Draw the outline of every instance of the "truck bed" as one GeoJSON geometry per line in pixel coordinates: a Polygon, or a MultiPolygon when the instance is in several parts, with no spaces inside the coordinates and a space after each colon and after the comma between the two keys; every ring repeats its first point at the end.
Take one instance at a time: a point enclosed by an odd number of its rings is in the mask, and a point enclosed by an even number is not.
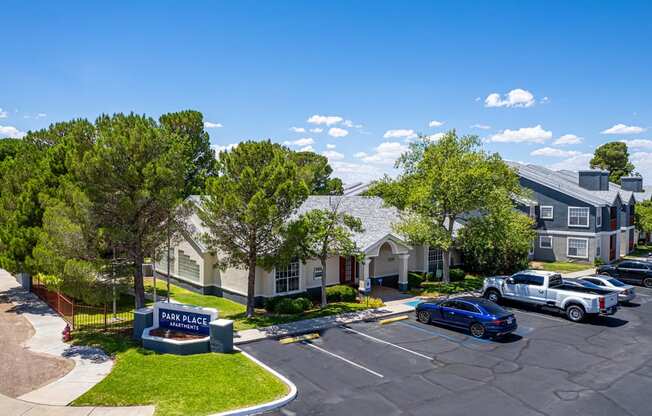
{"type": "Polygon", "coordinates": [[[548,289],[560,290],[571,291],[575,292],[592,294],[599,295],[607,295],[613,292],[610,290],[604,289],[580,287],[579,286],[564,284],[551,287],[548,289]]]}

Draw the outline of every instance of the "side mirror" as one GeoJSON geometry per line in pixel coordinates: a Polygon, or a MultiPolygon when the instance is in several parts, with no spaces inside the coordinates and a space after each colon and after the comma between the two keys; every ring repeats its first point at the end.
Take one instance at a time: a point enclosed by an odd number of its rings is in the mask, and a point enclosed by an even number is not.
{"type": "Polygon", "coordinates": [[[515,280],[511,277],[509,277],[505,280],[506,284],[510,284],[511,285],[515,284],[515,280]]]}

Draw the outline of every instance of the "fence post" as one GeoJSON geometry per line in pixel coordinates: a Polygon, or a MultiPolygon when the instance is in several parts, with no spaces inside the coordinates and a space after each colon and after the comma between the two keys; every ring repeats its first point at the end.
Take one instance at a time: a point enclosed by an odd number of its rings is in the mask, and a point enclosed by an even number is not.
{"type": "Polygon", "coordinates": [[[106,331],[108,329],[107,326],[107,306],[105,302],[104,307],[104,330],[106,331]]]}
{"type": "MultiPolygon", "coordinates": [[[[57,312],[62,315],[63,315],[61,312],[61,308],[60,303],[61,299],[61,295],[59,290],[58,289],[56,293],[57,295],[57,312]]],[[[64,315],[64,319],[65,321],[65,317],[64,315]]]]}
{"type": "Polygon", "coordinates": [[[72,308],[72,329],[75,329],[75,303],[74,299],[71,300],[72,308]]]}

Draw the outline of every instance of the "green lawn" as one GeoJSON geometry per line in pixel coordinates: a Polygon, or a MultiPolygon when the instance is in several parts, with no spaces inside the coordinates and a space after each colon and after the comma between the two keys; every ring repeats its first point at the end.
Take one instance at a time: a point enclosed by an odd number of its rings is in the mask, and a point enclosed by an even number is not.
{"type": "MultiPolygon", "coordinates": [[[[256,310],[255,317],[247,318],[245,314],[246,309],[244,305],[220,297],[195,293],[175,285],[170,284],[171,298],[179,302],[204,307],[210,307],[218,309],[220,318],[234,319],[234,330],[240,330],[256,328],[314,318],[367,309],[366,304],[350,302],[334,302],[329,304],[324,308],[314,308],[299,314],[289,315],[268,314],[265,310],[256,310]]],[[[157,286],[157,296],[165,296],[166,281],[158,279],[157,286]]],[[[154,284],[149,279],[146,283],[147,292],[151,292],[154,284]]]]}
{"type": "Polygon", "coordinates": [[[102,334],[75,333],[75,344],[100,346],[108,352],[116,355],[116,363],[112,371],[106,378],[72,403],[76,406],[126,406],[155,404],[157,416],[200,416],[253,405],[277,399],[287,393],[287,386],[275,377],[240,353],[228,354],[216,354],[212,353],[187,356],[179,356],[167,354],[159,354],[136,347],[125,336],[102,334]]]}
{"type": "Polygon", "coordinates": [[[596,267],[593,264],[585,262],[544,262],[534,261],[530,263],[530,268],[535,269],[557,272],[562,273],[566,273],[584,270],[596,267]]]}
{"type": "Polygon", "coordinates": [[[433,296],[433,297],[473,291],[483,288],[484,278],[470,275],[465,275],[464,280],[447,283],[439,282],[421,282],[421,289],[410,290],[412,294],[418,295],[433,296]]]}
{"type": "Polygon", "coordinates": [[[633,251],[629,253],[626,257],[647,257],[652,251],[652,245],[637,245],[633,251]]]}

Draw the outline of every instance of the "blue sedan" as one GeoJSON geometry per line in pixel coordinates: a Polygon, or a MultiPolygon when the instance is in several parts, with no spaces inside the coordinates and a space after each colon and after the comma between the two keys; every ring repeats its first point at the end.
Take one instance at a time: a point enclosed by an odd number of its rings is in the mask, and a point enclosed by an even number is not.
{"type": "Polygon", "coordinates": [[[437,323],[469,330],[471,335],[476,338],[493,337],[503,336],[517,330],[516,319],[513,314],[493,302],[483,298],[475,297],[460,297],[458,298],[419,303],[416,307],[416,315],[418,320],[423,323],[437,323]]]}

